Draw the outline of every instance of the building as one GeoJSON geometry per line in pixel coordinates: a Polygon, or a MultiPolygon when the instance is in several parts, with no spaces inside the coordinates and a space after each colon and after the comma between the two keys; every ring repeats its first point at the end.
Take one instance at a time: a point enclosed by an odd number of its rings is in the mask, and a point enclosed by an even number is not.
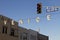
{"type": "Polygon", "coordinates": [[[18,22],[15,21],[7,17],[0,15],[0,40],[48,40],[48,36],[43,35],[36,31],[29,29],[28,29],[18,26],[18,22]]]}
{"type": "Polygon", "coordinates": [[[19,40],[37,40],[37,32],[33,30],[20,27],[19,28],[19,40]]]}
{"type": "Polygon", "coordinates": [[[36,31],[29,29],[29,40],[37,40],[37,31],[36,31]]]}
{"type": "Polygon", "coordinates": [[[37,39],[40,40],[49,40],[48,36],[38,33],[37,35],[37,39]]]}
{"type": "Polygon", "coordinates": [[[28,32],[29,34],[29,30],[25,29],[27,28],[20,27],[18,28],[19,30],[19,40],[28,40],[29,39],[28,34],[29,36],[28,32]]]}
{"type": "Polygon", "coordinates": [[[18,23],[14,21],[15,26],[14,24],[13,26],[12,19],[9,18],[4,16],[0,15],[0,40],[18,40],[18,23]]]}

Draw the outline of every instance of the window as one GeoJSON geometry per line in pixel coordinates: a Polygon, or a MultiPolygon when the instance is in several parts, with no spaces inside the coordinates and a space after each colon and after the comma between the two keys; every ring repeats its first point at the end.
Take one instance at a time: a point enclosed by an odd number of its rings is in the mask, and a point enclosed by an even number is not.
{"type": "Polygon", "coordinates": [[[5,26],[3,26],[2,33],[6,33],[7,35],[7,27],[5,26]]]}
{"type": "Polygon", "coordinates": [[[27,33],[23,33],[23,40],[27,40],[27,33]]]}
{"type": "Polygon", "coordinates": [[[24,40],[21,38],[23,38],[22,33],[20,33],[20,40],[24,40]]]}
{"type": "Polygon", "coordinates": [[[36,36],[32,35],[30,35],[30,39],[32,40],[36,40],[36,36]]]}
{"type": "Polygon", "coordinates": [[[13,28],[11,28],[11,30],[10,35],[13,36],[14,36],[14,32],[15,32],[13,28]]]}

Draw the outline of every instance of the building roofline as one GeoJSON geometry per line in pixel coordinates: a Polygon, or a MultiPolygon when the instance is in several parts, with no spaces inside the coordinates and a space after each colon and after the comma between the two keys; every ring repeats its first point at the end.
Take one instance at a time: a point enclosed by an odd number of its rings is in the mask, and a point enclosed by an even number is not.
{"type": "MultiPolygon", "coordinates": [[[[10,18],[4,15],[1,15],[0,13],[0,17],[4,17],[10,20],[13,20],[13,19],[10,18]]],[[[14,20],[15,21],[17,24],[18,22],[14,20]]]]}

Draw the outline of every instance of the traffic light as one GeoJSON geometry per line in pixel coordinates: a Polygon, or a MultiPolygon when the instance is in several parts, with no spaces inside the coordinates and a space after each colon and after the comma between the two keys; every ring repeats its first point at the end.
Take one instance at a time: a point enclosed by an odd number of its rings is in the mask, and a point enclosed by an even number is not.
{"type": "Polygon", "coordinates": [[[42,10],[42,6],[41,3],[38,3],[37,6],[37,14],[41,14],[42,10]]]}

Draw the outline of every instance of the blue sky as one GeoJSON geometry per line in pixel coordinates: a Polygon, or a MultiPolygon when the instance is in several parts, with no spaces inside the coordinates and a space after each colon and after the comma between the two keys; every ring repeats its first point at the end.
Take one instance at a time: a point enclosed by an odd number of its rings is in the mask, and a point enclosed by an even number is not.
{"type": "Polygon", "coordinates": [[[21,26],[29,29],[38,30],[36,29],[40,28],[40,33],[45,35],[49,36],[49,40],[60,40],[59,36],[60,38],[60,30],[59,32],[60,28],[59,25],[60,27],[60,17],[59,19],[60,15],[60,8],[59,11],[47,13],[46,10],[45,6],[60,6],[60,0],[0,0],[0,14],[1,14],[10,18],[12,18],[12,19],[17,21],[17,23],[19,19],[23,19],[24,23],[25,24],[19,25],[21,26]],[[38,3],[41,2],[42,4],[42,13],[41,14],[37,14],[36,9],[36,4],[38,3]],[[50,14],[52,19],[49,21],[47,20],[46,15],[49,14],[50,14]],[[40,22],[38,23],[36,23],[35,19],[38,15],[40,18],[40,22]],[[27,22],[27,19],[30,18],[31,21],[29,25],[27,22]],[[33,20],[33,18],[34,18],[34,19],[33,20]]]}

